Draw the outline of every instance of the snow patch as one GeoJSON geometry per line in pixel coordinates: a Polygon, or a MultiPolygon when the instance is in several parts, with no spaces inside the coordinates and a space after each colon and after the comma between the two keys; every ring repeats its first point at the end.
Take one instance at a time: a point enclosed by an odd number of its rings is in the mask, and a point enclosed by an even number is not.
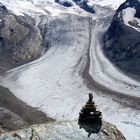
{"type": "Polygon", "coordinates": [[[124,0],[114,0],[116,1],[112,0],[89,0],[89,3],[95,5],[93,4],[97,4],[101,6],[108,6],[114,9],[115,11],[120,5],[121,4],[124,2],[126,1],[124,0]]]}
{"type": "Polygon", "coordinates": [[[140,19],[135,17],[136,11],[136,9],[134,8],[127,8],[123,10],[121,15],[125,24],[139,31],[140,31],[140,19]]]}
{"type": "Polygon", "coordinates": [[[33,13],[36,14],[46,14],[46,12],[39,8],[35,6],[29,2],[20,1],[15,3],[9,4],[8,3],[7,8],[12,11],[17,15],[24,16],[24,14],[29,14],[29,15],[33,13]]]}

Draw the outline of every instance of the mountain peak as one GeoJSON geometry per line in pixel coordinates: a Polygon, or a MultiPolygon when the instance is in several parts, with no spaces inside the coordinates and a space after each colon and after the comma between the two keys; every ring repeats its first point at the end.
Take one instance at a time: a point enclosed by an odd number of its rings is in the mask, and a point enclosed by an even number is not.
{"type": "Polygon", "coordinates": [[[126,2],[125,2],[119,7],[117,11],[118,16],[122,21],[123,19],[123,21],[126,25],[131,27],[138,31],[140,31],[140,1],[138,0],[126,0],[126,2]]]}

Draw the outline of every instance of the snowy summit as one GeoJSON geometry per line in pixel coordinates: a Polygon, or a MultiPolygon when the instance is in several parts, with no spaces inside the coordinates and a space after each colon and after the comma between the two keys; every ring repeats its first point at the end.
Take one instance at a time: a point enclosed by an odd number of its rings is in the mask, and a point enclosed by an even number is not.
{"type": "Polygon", "coordinates": [[[118,10],[119,14],[118,17],[122,19],[125,24],[133,28],[138,31],[140,31],[140,1],[138,0],[127,0],[125,3],[120,6],[118,10]]]}

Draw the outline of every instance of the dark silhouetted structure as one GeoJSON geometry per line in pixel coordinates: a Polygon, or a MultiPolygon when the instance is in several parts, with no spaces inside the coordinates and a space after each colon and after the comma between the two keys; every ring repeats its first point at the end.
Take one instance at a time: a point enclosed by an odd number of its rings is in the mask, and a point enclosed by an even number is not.
{"type": "Polygon", "coordinates": [[[91,134],[92,133],[97,133],[95,134],[99,133],[100,129],[102,125],[102,113],[96,110],[96,106],[93,100],[93,96],[90,92],[89,95],[89,99],[85,106],[82,108],[80,113],[79,114],[79,118],[78,123],[80,127],[80,129],[82,128],[86,129],[84,130],[89,133],[88,136],[88,138],[91,134]]]}

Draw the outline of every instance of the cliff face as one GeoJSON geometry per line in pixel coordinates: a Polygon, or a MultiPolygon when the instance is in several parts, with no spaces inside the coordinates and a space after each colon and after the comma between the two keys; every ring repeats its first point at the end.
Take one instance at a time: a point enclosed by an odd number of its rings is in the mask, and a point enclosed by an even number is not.
{"type": "Polygon", "coordinates": [[[35,124],[45,123],[53,120],[47,117],[47,115],[42,112],[37,110],[37,108],[32,107],[23,102],[15,96],[6,88],[0,86],[0,135],[3,131],[7,132],[19,129],[19,128],[23,128],[23,127],[35,124]]]}
{"type": "Polygon", "coordinates": [[[55,0],[55,2],[60,3],[58,4],[62,5],[66,7],[70,7],[76,4],[78,6],[82,9],[86,11],[87,12],[91,13],[91,14],[95,13],[95,11],[93,7],[89,5],[88,1],[89,2],[90,1],[82,0],[55,0]]]}
{"type": "MultiPolygon", "coordinates": [[[[87,139],[87,136],[88,135],[83,129],[79,129],[78,125],[76,121],[72,121],[74,122],[65,122],[55,123],[45,124],[33,126],[29,128],[25,128],[21,130],[16,131],[9,133],[5,133],[0,136],[1,140],[6,140],[4,139],[13,140],[34,140],[32,139],[41,140],[53,139],[66,140],[82,140],[87,139]]],[[[91,135],[88,139],[91,140],[125,140],[124,136],[122,134],[114,125],[104,122],[103,123],[102,129],[100,133],[96,135],[97,134],[91,134],[91,135]]]]}
{"type": "Polygon", "coordinates": [[[34,24],[34,22],[31,17],[27,16],[21,17],[23,16],[17,16],[9,12],[5,6],[1,4],[0,7],[0,66],[0,71],[3,72],[8,69],[12,68],[16,66],[24,63],[34,59],[38,57],[41,54],[42,50],[42,38],[37,28],[34,24]]]}
{"type": "Polygon", "coordinates": [[[119,68],[126,73],[130,74],[131,75],[136,78],[139,77],[140,77],[140,66],[139,68],[140,62],[140,39],[139,41],[140,35],[140,1],[138,0],[130,1],[132,0],[128,0],[120,6],[116,12],[116,14],[115,14],[111,24],[105,36],[104,42],[105,40],[105,45],[104,50],[109,59],[119,68]]]}

